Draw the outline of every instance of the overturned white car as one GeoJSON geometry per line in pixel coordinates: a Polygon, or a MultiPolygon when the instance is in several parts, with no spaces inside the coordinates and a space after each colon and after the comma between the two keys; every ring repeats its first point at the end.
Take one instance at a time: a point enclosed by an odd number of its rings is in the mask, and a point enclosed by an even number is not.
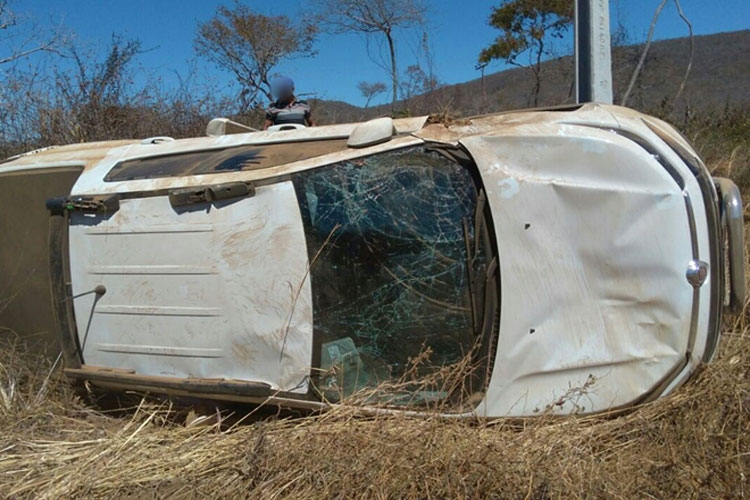
{"type": "MultiPolygon", "coordinates": [[[[314,409],[365,393],[363,401],[374,406],[416,409],[438,406],[445,413],[494,417],[534,415],[543,410],[596,412],[627,407],[668,394],[717,352],[722,306],[744,302],[742,207],[737,188],[729,180],[713,179],[689,145],[670,125],[626,108],[589,104],[564,108],[494,114],[447,125],[419,118],[174,140],[167,138],[65,146],[22,155],[0,164],[0,184],[10,193],[35,185],[43,192],[59,189],[45,207],[39,196],[4,196],[3,218],[14,217],[25,240],[3,242],[0,254],[6,276],[32,232],[49,243],[50,319],[62,343],[68,376],[110,389],[132,389],[180,396],[314,409]],[[583,398],[565,397],[578,387],[583,398]]],[[[38,293],[14,310],[16,324],[37,321],[45,315],[38,293]]]]}

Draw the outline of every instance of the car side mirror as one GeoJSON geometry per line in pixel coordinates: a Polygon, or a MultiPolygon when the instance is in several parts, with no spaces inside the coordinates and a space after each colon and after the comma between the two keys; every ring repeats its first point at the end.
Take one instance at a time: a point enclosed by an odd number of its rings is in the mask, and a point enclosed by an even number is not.
{"type": "Polygon", "coordinates": [[[214,118],[207,124],[206,135],[212,137],[216,137],[230,134],[234,134],[254,132],[258,130],[249,126],[224,118],[214,118]]]}
{"type": "Polygon", "coordinates": [[[361,148],[389,141],[395,135],[396,131],[394,125],[393,118],[385,117],[371,120],[357,125],[351,133],[349,137],[347,145],[352,148],[361,148]]]}

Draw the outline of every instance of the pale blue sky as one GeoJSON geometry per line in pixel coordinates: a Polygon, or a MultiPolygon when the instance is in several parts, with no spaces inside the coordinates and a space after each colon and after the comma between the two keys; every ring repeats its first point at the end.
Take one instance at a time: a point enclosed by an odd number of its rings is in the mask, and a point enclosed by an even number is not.
{"type": "MultiPolygon", "coordinates": [[[[145,49],[153,49],[139,57],[142,66],[160,76],[167,86],[175,83],[174,71],[185,72],[188,60],[194,57],[193,40],[197,22],[209,20],[220,3],[231,5],[232,0],[222,2],[211,0],[14,0],[11,4],[14,10],[40,23],[61,22],[76,33],[79,39],[93,47],[105,49],[113,32],[140,39],[145,49]]],[[[446,83],[456,83],[479,77],[475,67],[478,52],[492,40],[497,33],[486,24],[492,6],[499,5],[500,0],[428,0],[430,36],[437,76],[446,83]]],[[[343,100],[357,104],[363,104],[355,85],[360,81],[386,80],[384,72],[367,57],[363,40],[356,36],[323,36],[317,43],[318,54],[315,58],[290,61],[282,65],[280,71],[294,78],[299,93],[314,93],[323,98],[343,100]]],[[[745,29],[750,29],[750,0],[682,0],[683,9],[694,25],[696,35],[745,29]]],[[[644,39],[658,0],[611,0],[613,25],[620,21],[626,26],[635,40],[644,39]]],[[[687,31],[671,1],[661,16],[656,32],[657,40],[687,35],[687,31]]],[[[306,3],[302,0],[279,0],[275,2],[246,0],[246,4],[263,13],[295,16],[306,3]]],[[[414,62],[414,46],[418,44],[418,36],[402,41],[399,49],[400,65],[404,67],[414,62]]],[[[231,77],[209,66],[201,66],[201,71],[208,71],[221,82],[229,84],[231,77]]],[[[572,37],[567,38],[560,50],[572,51],[572,37]]],[[[495,63],[489,68],[490,72],[502,70],[503,64],[495,63]]]]}

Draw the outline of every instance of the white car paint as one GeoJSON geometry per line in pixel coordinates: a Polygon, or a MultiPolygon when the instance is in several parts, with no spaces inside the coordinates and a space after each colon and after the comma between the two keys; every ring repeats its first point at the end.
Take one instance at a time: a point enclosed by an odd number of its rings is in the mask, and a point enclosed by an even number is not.
{"type": "Polygon", "coordinates": [[[70,223],[71,271],[74,296],[104,284],[108,292],[95,302],[95,294],[75,299],[76,320],[87,364],[134,371],[141,375],[183,378],[251,380],[265,382],[275,390],[306,393],[312,346],[312,318],[310,282],[306,280],[307,262],[303,230],[293,186],[289,181],[258,188],[256,195],[233,203],[217,204],[202,210],[174,210],[166,196],[124,200],[119,211],[109,217],[96,214],[74,214],[70,223]]]}
{"type": "Polygon", "coordinates": [[[594,381],[584,398],[562,399],[559,411],[573,411],[576,404],[586,411],[599,411],[632,403],[667,379],[685,360],[690,329],[693,289],[684,276],[691,257],[691,237],[682,192],[656,160],[624,138],[603,130],[570,128],[561,136],[554,125],[514,133],[476,136],[462,141],[479,165],[495,220],[502,281],[501,322],[495,367],[485,402],[476,411],[489,415],[517,416],[538,413],[573,389],[594,381]],[[505,187],[510,183],[519,185],[511,197],[505,187]]]}
{"type": "Polygon", "coordinates": [[[688,165],[651,129],[655,127],[689,150],[689,145],[667,124],[623,108],[591,104],[569,111],[529,111],[477,117],[450,125],[426,124],[426,118],[393,121],[399,136],[380,144],[265,169],[168,178],[105,182],[104,177],[120,160],[241,145],[349,137],[357,124],[316,127],[280,133],[262,132],[174,141],[160,144],[116,143],[78,152],[72,147],[26,156],[0,167],[0,171],[24,170],[79,162],[87,167],[72,190],[72,195],[130,194],[237,181],[258,183],[257,195],[208,212],[176,213],[164,195],[122,200],[120,210],[110,217],[74,215],[69,234],[74,296],[104,283],[108,291],[94,308],[92,325],[87,325],[95,296],[79,297],[74,304],[80,342],[89,330],[83,354],[87,364],[134,371],[147,376],[262,381],[276,390],[304,394],[311,363],[312,314],[304,236],[297,202],[288,175],[335,162],[426,143],[464,146],[477,165],[492,213],[500,262],[501,313],[494,368],[484,398],[471,414],[493,417],[536,415],[547,408],[559,413],[606,411],[667,394],[690,376],[701,361],[713,328],[710,324],[712,278],[695,291],[685,276],[690,260],[711,261],[711,244],[704,195],[688,165]],[[665,163],[684,179],[684,187],[678,186],[665,163]],[[586,395],[570,398],[571,389],[586,387],[586,395]],[[641,137],[652,150],[647,151],[629,136],[641,137]],[[209,342],[197,333],[210,332],[209,342]]]}

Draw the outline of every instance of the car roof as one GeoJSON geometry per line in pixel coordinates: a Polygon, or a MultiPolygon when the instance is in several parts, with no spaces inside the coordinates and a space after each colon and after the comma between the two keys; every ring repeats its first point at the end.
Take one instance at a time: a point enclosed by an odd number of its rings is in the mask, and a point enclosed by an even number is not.
{"type": "MultiPolygon", "coordinates": [[[[348,138],[354,130],[364,122],[318,126],[286,131],[262,131],[216,136],[207,136],[174,140],[160,137],[140,140],[134,139],[83,143],[49,147],[15,156],[0,162],[0,174],[8,171],[69,166],[79,166],[89,170],[108,156],[115,157],[120,161],[158,156],[226,148],[243,145],[289,143],[297,143],[348,138]]],[[[590,125],[600,127],[616,127],[625,121],[642,127],[645,115],[633,110],[617,106],[594,103],[587,103],[537,109],[507,111],[454,120],[437,116],[394,119],[393,123],[396,134],[402,136],[410,135],[428,142],[456,144],[463,138],[476,135],[512,133],[548,124],[590,125]]],[[[397,147],[398,141],[394,141],[392,146],[397,147]]]]}
{"type": "MultiPolygon", "coordinates": [[[[35,168],[47,168],[55,166],[81,166],[87,169],[100,161],[113,152],[128,148],[128,152],[122,159],[128,159],[156,155],[163,155],[228,147],[245,144],[264,144],[297,142],[301,143],[315,141],[347,138],[361,122],[319,126],[287,131],[260,131],[219,136],[206,136],[173,140],[165,137],[80,143],[60,146],[51,146],[10,157],[0,162],[0,173],[16,170],[25,170],[35,168]]],[[[410,134],[422,128],[428,120],[427,116],[392,120],[397,135],[410,134]]]]}

